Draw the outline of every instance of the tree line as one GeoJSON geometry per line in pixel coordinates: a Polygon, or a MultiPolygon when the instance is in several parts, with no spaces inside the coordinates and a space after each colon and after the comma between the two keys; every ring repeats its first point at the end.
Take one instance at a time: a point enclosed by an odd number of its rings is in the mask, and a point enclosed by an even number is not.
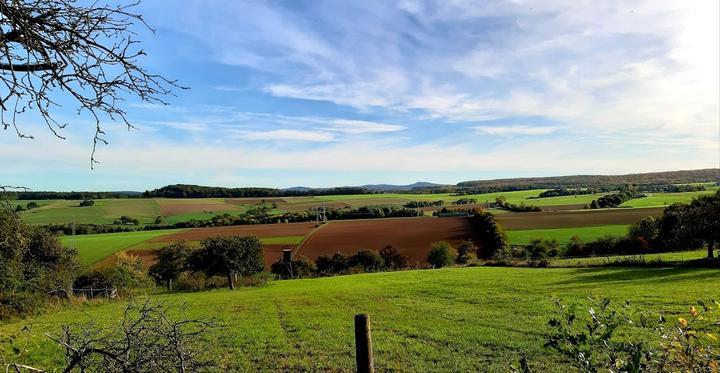
{"type": "Polygon", "coordinates": [[[589,206],[590,209],[609,208],[614,208],[618,207],[622,204],[632,199],[645,197],[645,195],[639,192],[635,188],[632,188],[616,193],[603,196],[597,199],[592,201],[589,206]]]}
{"type": "Polygon", "coordinates": [[[517,204],[509,203],[504,196],[500,196],[496,198],[495,203],[497,207],[506,210],[513,212],[541,212],[542,210],[540,207],[532,205],[526,205],[523,203],[517,204]]]}
{"type": "Polygon", "coordinates": [[[403,207],[410,208],[415,208],[430,207],[441,206],[445,203],[444,202],[443,200],[437,200],[433,201],[410,201],[404,204],[403,207]]]}

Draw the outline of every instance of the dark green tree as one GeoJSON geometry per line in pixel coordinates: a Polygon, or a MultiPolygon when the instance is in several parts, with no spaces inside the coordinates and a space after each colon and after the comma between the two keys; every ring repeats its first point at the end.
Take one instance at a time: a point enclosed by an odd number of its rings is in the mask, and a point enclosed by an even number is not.
{"type": "Polygon", "coordinates": [[[427,262],[435,268],[439,268],[451,265],[455,263],[457,257],[457,253],[455,249],[448,243],[444,241],[433,243],[431,250],[428,254],[427,262]]]}
{"type": "Polygon", "coordinates": [[[383,258],[377,251],[373,250],[360,250],[348,258],[348,263],[349,267],[361,267],[367,272],[371,272],[381,270],[385,266],[385,262],[383,258]]]}
{"type": "Polygon", "coordinates": [[[172,283],[181,273],[190,269],[189,264],[189,259],[193,250],[186,241],[178,241],[164,247],[157,251],[157,260],[149,269],[149,274],[158,281],[164,281],[168,287],[172,292],[172,283]]]}
{"type": "Polygon", "coordinates": [[[261,272],[264,268],[264,259],[262,253],[262,244],[259,238],[255,236],[229,236],[227,237],[213,237],[201,241],[201,249],[194,251],[190,261],[191,269],[202,271],[209,275],[223,275],[227,276],[228,286],[231,290],[235,288],[234,279],[237,274],[247,276],[261,272]]]}

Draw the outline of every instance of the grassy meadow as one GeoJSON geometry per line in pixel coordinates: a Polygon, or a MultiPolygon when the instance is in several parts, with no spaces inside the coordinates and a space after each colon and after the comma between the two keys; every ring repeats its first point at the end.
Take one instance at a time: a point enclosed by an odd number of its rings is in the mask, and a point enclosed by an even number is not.
{"type": "MultiPolygon", "coordinates": [[[[672,315],[687,312],[688,306],[700,299],[710,299],[720,294],[720,271],[698,269],[550,269],[474,267],[382,273],[272,282],[265,287],[153,296],[153,301],[186,308],[187,317],[215,318],[223,327],[214,334],[206,337],[207,350],[225,371],[354,371],[353,314],[367,312],[371,319],[376,368],[380,371],[505,371],[525,353],[536,371],[567,372],[569,364],[543,348],[548,321],[554,309],[554,298],[561,298],[565,303],[583,302],[586,297],[607,297],[617,304],[630,300],[632,305],[672,315]]],[[[62,324],[91,321],[103,325],[117,321],[124,306],[123,302],[72,305],[52,313],[0,325],[0,336],[23,335],[22,329],[29,326],[31,338],[23,362],[47,369],[61,362],[61,348],[44,337],[44,333],[59,334],[62,324]]]]}
{"type": "Polygon", "coordinates": [[[527,245],[534,239],[555,239],[561,244],[565,244],[569,242],[572,237],[576,235],[580,237],[586,242],[591,241],[604,236],[622,236],[628,233],[629,225],[606,225],[604,226],[598,226],[574,228],[535,229],[525,230],[512,230],[506,231],[508,238],[508,242],[512,245],[527,245]]]}

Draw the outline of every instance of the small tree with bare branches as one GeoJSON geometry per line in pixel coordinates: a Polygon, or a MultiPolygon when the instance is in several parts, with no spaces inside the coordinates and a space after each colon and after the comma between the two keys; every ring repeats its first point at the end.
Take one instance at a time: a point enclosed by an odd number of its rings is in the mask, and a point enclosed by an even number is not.
{"type": "Polygon", "coordinates": [[[0,0],[0,114],[0,123],[6,130],[12,127],[21,138],[33,138],[21,128],[18,117],[29,111],[37,111],[53,135],[63,139],[62,130],[68,124],[56,119],[50,110],[59,106],[58,97],[68,95],[76,105],[78,114],[87,114],[94,120],[95,128],[91,158],[91,167],[96,163],[95,152],[98,143],[108,144],[100,122],[105,118],[120,121],[129,128],[133,128],[119,102],[133,96],[150,103],[166,104],[162,97],[172,93],[171,88],[182,88],[175,81],[150,73],[140,66],[139,61],[145,53],[138,45],[137,35],[132,29],[136,24],[151,30],[141,15],[131,12],[137,3],[114,5],[72,0],[0,0]]]}

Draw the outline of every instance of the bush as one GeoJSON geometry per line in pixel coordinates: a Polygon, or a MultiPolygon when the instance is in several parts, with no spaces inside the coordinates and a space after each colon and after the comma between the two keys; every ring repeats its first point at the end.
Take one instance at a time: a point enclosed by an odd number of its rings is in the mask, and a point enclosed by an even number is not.
{"type": "Polygon", "coordinates": [[[92,200],[84,200],[79,203],[79,207],[86,207],[93,206],[95,202],[92,200]]]}
{"type": "Polygon", "coordinates": [[[480,244],[482,251],[480,256],[484,258],[491,258],[496,251],[505,249],[507,246],[507,238],[500,225],[495,219],[493,215],[489,213],[480,210],[476,210],[473,220],[479,236],[480,244]]]}
{"type": "Polygon", "coordinates": [[[568,257],[587,256],[587,253],[585,245],[581,237],[575,234],[570,240],[565,247],[563,254],[563,256],[568,257]]]}
{"type": "Polygon", "coordinates": [[[457,254],[456,263],[463,265],[473,262],[477,261],[477,255],[478,249],[476,245],[471,240],[466,240],[461,243],[457,250],[457,254]]]}
{"type": "Polygon", "coordinates": [[[400,269],[408,267],[409,263],[409,258],[405,255],[401,254],[392,246],[388,245],[383,248],[379,253],[383,259],[385,264],[385,267],[394,270],[400,269]]]}
{"type": "Polygon", "coordinates": [[[204,273],[200,272],[193,272],[187,271],[179,274],[175,282],[175,289],[182,291],[198,291],[206,289],[206,277],[204,273]]]}
{"type": "Polygon", "coordinates": [[[32,209],[40,207],[38,206],[40,205],[36,202],[32,201],[28,203],[27,202],[26,209],[28,210],[32,209]]]}
{"type": "Polygon", "coordinates": [[[117,255],[117,262],[111,266],[102,271],[104,278],[114,287],[124,290],[153,287],[154,283],[153,279],[149,276],[147,269],[141,259],[137,256],[121,253],[117,255]]]}
{"type": "Polygon", "coordinates": [[[373,250],[359,250],[356,254],[348,258],[348,267],[362,267],[365,272],[371,272],[378,271],[383,269],[385,265],[384,259],[382,257],[377,251],[373,250]]]}
{"type": "Polygon", "coordinates": [[[343,253],[338,252],[332,256],[319,256],[316,260],[316,266],[318,274],[323,275],[343,274],[347,271],[348,267],[348,263],[347,258],[343,253]]]}
{"type": "Polygon", "coordinates": [[[276,262],[271,265],[271,272],[282,279],[293,278],[301,278],[312,277],[316,271],[315,263],[312,260],[300,255],[292,260],[290,268],[281,258],[276,262]]]}
{"type": "Polygon", "coordinates": [[[547,267],[550,263],[550,257],[557,257],[559,254],[559,246],[556,240],[533,239],[531,243],[525,247],[526,257],[529,265],[537,267],[547,267]]]}
{"type": "Polygon", "coordinates": [[[8,319],[17,316],[27,316],[39,312],[45,304],[45,299],[44,294],[33,293],[29,292],[20,292],[14,293],[0,292],[0,320],[8,319]]]}
{"type": "Polygon", "coordinates": [[[428,255],[427,262],[434,268],[439,268],[449,266],[455,263],[457,253],[453,247],[445,241],[434,243],[428,255]]]}

